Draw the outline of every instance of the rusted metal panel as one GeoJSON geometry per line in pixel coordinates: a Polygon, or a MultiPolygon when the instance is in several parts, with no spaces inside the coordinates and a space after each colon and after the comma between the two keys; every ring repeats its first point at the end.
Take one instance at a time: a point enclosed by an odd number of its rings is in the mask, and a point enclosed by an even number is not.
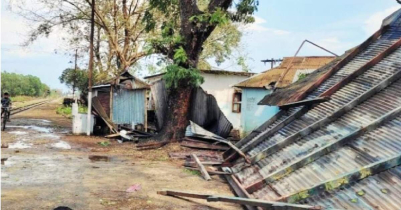
{"type": "Polygon", "coordinates": [[[284,57],[282,63],[278,67],[271,69],[265,71],[261,73],[251,77],[235,85],[235,87],[248,88],[264,88],[270,84],[277,82],[280,78],[280,76],[283,72],[288,71],[283,78],[283,80],[280,84],[281,88],[289,85],[294,82],[294,77],[297,77],[297,72],[302,70],[310,72],[310,70],[315,70],[331,62],[335,57],[331,56],[302,56],[298,57],[284,57]]]}

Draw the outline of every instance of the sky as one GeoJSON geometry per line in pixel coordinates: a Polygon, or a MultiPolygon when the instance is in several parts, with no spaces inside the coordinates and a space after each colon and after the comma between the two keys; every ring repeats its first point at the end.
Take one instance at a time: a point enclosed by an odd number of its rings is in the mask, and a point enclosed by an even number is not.
{"type": "MultiPolygon", "coordinates": [[[[380,28],[381,23],[384,18],[401,7],[395,0],[339,0],[333,1],[311,0],[259,0],[258,10],[255,14],[255,22],[240,29],[244,34],[241,44],[241,53],[246,55],[248,64],[252,72],[260,72],[270,68],[269,64],[264,65],[260,60],[293,56],[303,40],[307,39],[340,55],[349,49],[361,43],[380,28]]],[[[42,38],[27,47],[20,46],[26,39],[26,35],[30,25],[22,18],[10,11],[6,0],[1,0],[1,71],[13,72],[37,76],[52,88],[67,90],[67,87],[59,82],[58,78],[63,70],[73,66],[71,55],[64,51],[65,47],[60,35],[64,32],[58,31],[47,38],[42,38]]],[[[320,56],[331,55],[326,52],[306,44],[300,51],[299,56],[320,56]]],[[[231,65],[237,61],[232,60],[221,64],[218,68],[237,71],[241,69],[237,66],[231,65]]],[[[86,61],[79,61],[85,64],[86,61]]]]}

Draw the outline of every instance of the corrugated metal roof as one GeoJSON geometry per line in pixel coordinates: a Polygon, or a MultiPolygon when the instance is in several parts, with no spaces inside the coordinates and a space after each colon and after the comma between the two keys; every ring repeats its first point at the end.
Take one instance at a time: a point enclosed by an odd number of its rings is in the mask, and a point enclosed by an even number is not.
{"type": "Polygon", "coordinates": [[[304,57],[284,57],[282,63],[278,67],[265,71],[250,78],[233,86],[238,87],[259,88],[263,88],[268,85],[272,83],[277,82],[283,72],[289,69],[283,80],[279,85],[280,88],[285,87],[294,82],[294,78],[297,72],[305,71],[305,74],[309,74],[311,70],[315,70],[331,62],[335,57],[329,56],[308,56],[304,57]]]}
{"type": "MultiPolygon", "coordinates": [[[[400,209],[400,194],[401,190],[400,179],[400,166],[392,169],[376,167],[376,164],[383,161],[387,164],[388,158],[401,156],[401,47],[401,17],[395,21],[399,25],[393,25],[366,48],[361,50],[358,54],[345,65],[329,77],[305,98],[314,99],[337,84],[343,84],[340,88],[332,93],[330,101],[310,107],[297,107],[283,113],[274,121],[258,134],[237,145],[254,161],[250,166],[241,159],[236,160],[232,169],[240,183],[254,198],[264,199],[272,201],[281,201],[288,198],[296,198],[287,201],[321,205],[326,208],[343,209],[400,209]],[[365,168],[373,165],[377,168],[373,171],[378,174],[381,169],[386,171],[378,175],[373,174],[365,168]],[[377,60],[376,64],[361,71],[362,67],[372,60],[377,60]],[[365,175],[358,177],[349,174],[358,169],[365,175]],[[355,196],[357,190],[364,190],[363,195],[355,196]],[[386,175],[392,173],[398,173],[397,177],[386,175]],[[324,186],[324,189],[314,189],[318,186],[324,186]],[[353,77],[354,72],[362,72],[353,77]]],[[[395,165],[401,165],[400,158],[395,165]]]]}

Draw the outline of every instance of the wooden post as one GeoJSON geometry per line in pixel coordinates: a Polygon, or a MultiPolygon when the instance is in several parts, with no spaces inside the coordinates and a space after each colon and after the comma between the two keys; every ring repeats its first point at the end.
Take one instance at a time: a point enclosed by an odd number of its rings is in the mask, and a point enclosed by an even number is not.
{"type": "Polygon", "coordinates": [[[110,85],[110,100],[109,98],[110,102],[110,117],[109,115],[111,122],[113,119],[113,87],[111,83],[110,85]]]}
{"type": "Polygon", "coordinates": [[[144,111],[145,111],[144,115],[145,113],[144,120],[144,127],[146,133],[148,130],[148,121],[147,116],[148,118],[147,109],[148,111],[147,106],[148,105],[147,96],[148,91],[149,90],[145,89],[145,95],[144,93],[145,97],[144,95],[145,99],[145,106],[144,111]]]}
{"type": "Polygon", "coordinates": [[[194,160],[198,166],[199,170],[200,168],[201,173],[205,180],[209,181],[210,179],[211,181],[211,178],[203,164],[202,164],[196,155],[197,154],[192,154],[191,156],[194,160]]]}

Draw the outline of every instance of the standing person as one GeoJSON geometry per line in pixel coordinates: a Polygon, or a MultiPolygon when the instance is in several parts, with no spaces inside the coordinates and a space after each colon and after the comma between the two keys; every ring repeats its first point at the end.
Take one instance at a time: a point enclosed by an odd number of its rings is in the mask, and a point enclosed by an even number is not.
{"type": "MultiPolygon", "coordinates": [[[[3,95],[3,96],[1,100],[2,109],[1,111],[1,115],[3,115],[3,113],[5,110],[5,108],[7,108],[11,107],[12,103],[11,99],[10,99],[8,91],[7,93],[6,91],[3,95]]],[[[7,116],[8,118],[9,123],[10,121],[10,112],[7,112],[8,116],[7,116]]]]}

